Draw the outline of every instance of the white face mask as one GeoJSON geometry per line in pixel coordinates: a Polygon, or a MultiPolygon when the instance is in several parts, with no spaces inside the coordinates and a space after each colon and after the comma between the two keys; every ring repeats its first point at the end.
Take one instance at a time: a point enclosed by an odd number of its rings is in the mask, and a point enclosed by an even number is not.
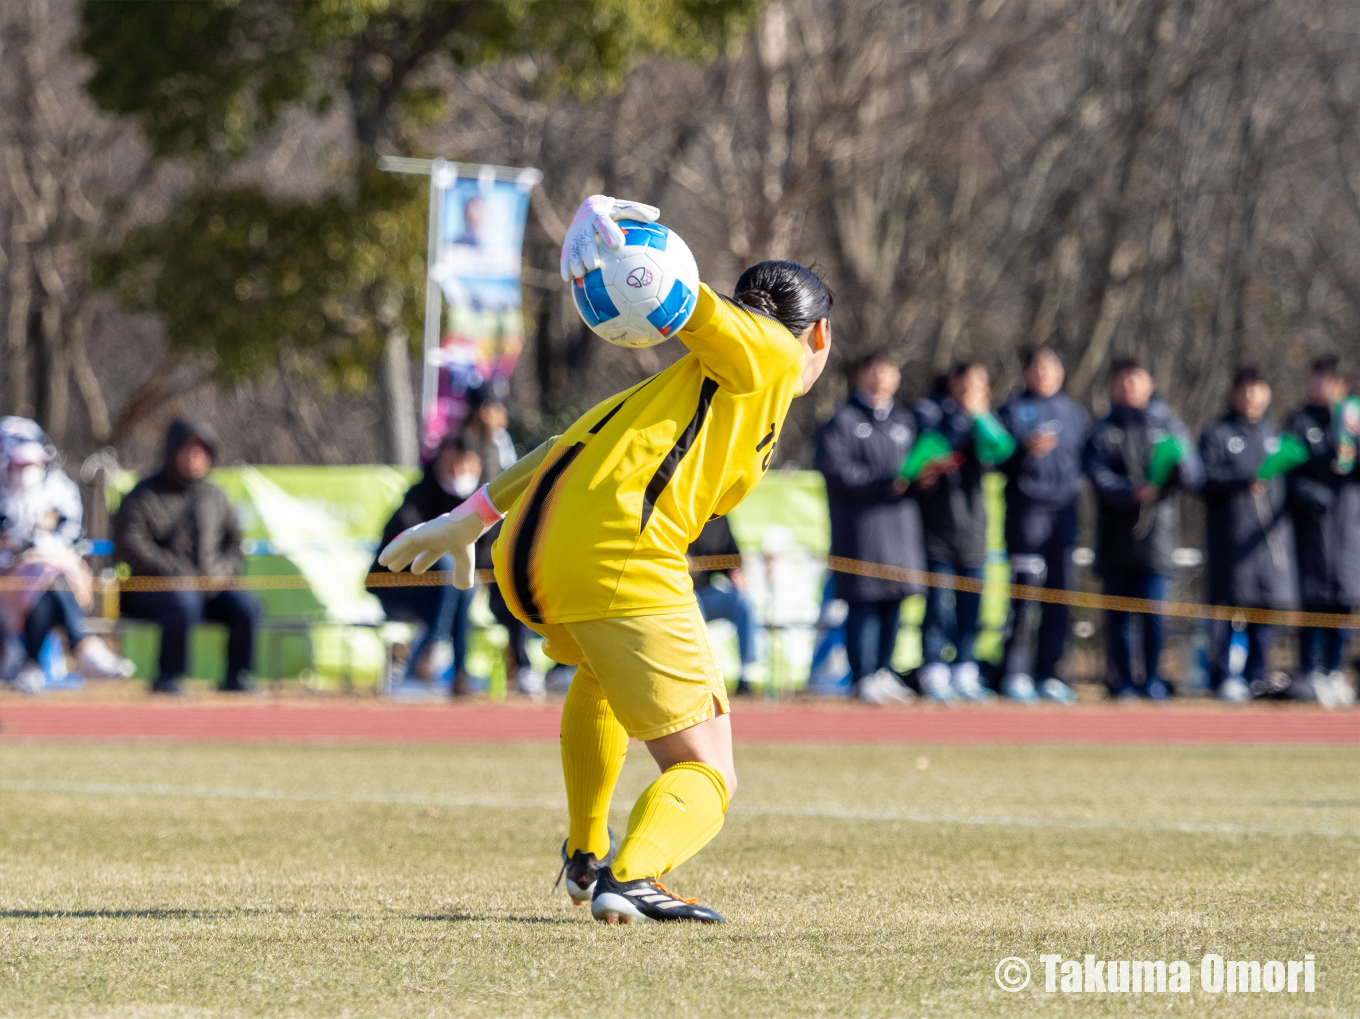
{"type": "Polygon", "coordinates": [[[465,499],[474,493],[479,486],[480,475],[476,473],[465,472],[457,474],[450,482],[440,477],[439,484],[446,493],[465,499]]]}
{"type": "Polygon", "coordinates": [[[44,466],[36,464],[30,464],[22,467],[18,473],[18,488],[23,489],[30,489],[38,486],[43,480],[47,471],[44,466]]]}

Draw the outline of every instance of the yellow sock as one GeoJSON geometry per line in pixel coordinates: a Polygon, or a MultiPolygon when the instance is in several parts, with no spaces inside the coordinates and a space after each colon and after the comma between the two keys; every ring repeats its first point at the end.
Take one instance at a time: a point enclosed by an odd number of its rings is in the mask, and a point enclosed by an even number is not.
{"type": "Polygon", "coordinates": [[[602,860],[610,851],[607,821],[611,798],[627,752],[628,735],[613,713],[593,673],[583,664],[578,669],[566,696],[561,719],[561,749],[570,823],[567,845],[568,856],[578,850],[589,851],[602,860]]]}
{"type": "Polygon", "coordinates": [[[641,794],[631,813],[626,836],[610,869],[618,880],[627,881],[664,875],[691,857],[716,836],[722,827],[728,803],[728,792],[722,775],[710,766],[696,762],[686,762],[671,766],[641,794]]]}

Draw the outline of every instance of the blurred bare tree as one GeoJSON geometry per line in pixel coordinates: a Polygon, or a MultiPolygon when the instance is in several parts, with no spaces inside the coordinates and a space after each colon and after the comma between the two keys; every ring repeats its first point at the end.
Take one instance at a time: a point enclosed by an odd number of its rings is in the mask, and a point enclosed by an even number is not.
{"type": "MultiPolygon", "coordinates": [[[[1017,380],[1019,345],[1047,339],[1064,351],[1072,391],[1102,410],[1105,369],[1113,356],[1137,355],[1151,364],[1169,400],[1195,427],[1219,411],[1234,364],[1254,361],[1275,379],[1280,404],[1299,401],[1309,356],[1338,351],[1360,367],[1360,8],[1340,0],[785,0],[767,5],[743,40],[706,67],[653,57],[636,66],[617,89],[587,98],[545,94],[529,55],[471,68],[433,61],[418,74],[418,86],[457,97],[444,116],[412,133],[410,151],[541,168],[547,177],[534,199],[525,260],[530,343],[513,382],[518,427],[527,441],[682,353],[678,343],[632,353],[608,347],[584,331],[555,272],[562,227],[582,195],[599,191],[655,203],[695,250],[706,279],[728,289],[745,264],[771,256],[819,263],[837,296],[833,327],[840,364],[882,347],[901,360],[912,396],[955,358],[979,358],[994,367],[1002,392],[1017,380]]],[[[18,140],[43,122],[31,65],[21,60],[24,12],[45,10],[46,0],[6,4],[3,70],[6,180],[0,191],[6,407],[37,406],[36,336],[63,336],[50,346],[73,364],[83,340],[78,328],[83,256],[94,228],[75,209],[37,229],[24,196],[48,151],[18,140]],[[62,285],[77,292],[49,318],[38,250],[69,236],[62,285]],[[26,169],[14,177],[14,150],[26,169]]],[[[797,406],[780,450],[786,462],[807,464],[811,429],[844,394],[844,379],[830,378],[797,406]]],[[[210,409],[259,400],[254,417],[276,421],[298,401],[265,399],[258,380],[234,396],[219,389],[210,409]]],[[[53,150],[78,165],[111,129],[92,113],[82,135],[60,133],[53,150]]],[[[83,188],[97,219],[114,223],[127,174],[83,188]]],[[[243,440],[238,456],[306,459],[306,443],[243,440]]],[[[298,373],[287,382],[323,418],[332,397],[298,373]]],[[[379,448],[353,432],[327,459],[370,458],[379,448]]],[[[76,445],[97,440],[93,412],[70,417],[76,445]]],[[[75,90],[80,66],[68,60],[56,90],[75,90]]],[[[305,431],[284,419],[278,436],[305,431]]]]}
{"type": "MultiPolygon", "coordinates": [[[[656,203],[697,251],[705,277],[729,287],[743,266],[764,257],[789,257],[821,265],[838,297],[834,321],[838,359],[849,364],[869,349],[888,348],[903,364],[914,395],[955,358],[982,358],[998,372],[1002,391],[1018,378],[1017,347],[1051,340],[1065,353],[1073,392],[1102,409],[1104,369],[1116,354],[1146,358],[1172,402],[1196,425],[1219,411],[1233,364],[1254,361],[1277,379],[1281,402],[1299,399],[1308,356],[1334,350],[1359,358],[1360,182],[1356,180],[1360,9],[1330,0],[1290,3],[1273,0],[954,0],[938,3],[878,0],[849,4],[786,0],[768,7],[741,47],[702,71],[653,62],[635,71],[620,94],[590,104],[541,102],[505,67],[471,76],[468,103],[428,141],[440,150],[540,165],[547,173],[528,259],[542,270],[534,364],[517,378],[524,405],[562,417],[680,353],[667,347],[639,353],[615,352],[589,340],[550,274],[561,222],[582,194],[599,190],[656,203]]],[[[799,404],[781,454],[805,465],[811,428],[845,392],[833,381],[799,404]]]]}

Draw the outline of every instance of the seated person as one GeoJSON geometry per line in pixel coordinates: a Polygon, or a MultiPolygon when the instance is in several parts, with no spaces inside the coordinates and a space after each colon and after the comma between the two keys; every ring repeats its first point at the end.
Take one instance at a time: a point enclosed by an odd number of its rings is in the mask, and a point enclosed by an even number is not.
{"type": "MultiPolygon", "coordinates": [[[[216,437],[205,424],[177,419],[167,429],[161,470],[138,483],[123,500],[113,522],[115,558],[127,564],[133,576],[180,577],[226,577],[239,575],[243,560],[240,525],[225,493],[205,480],[216,454],[216,437]]],[[[122,615],[155,622],[161,629],[159,668],[151,690],[156,693],[179,694],[187,666],[190,627],[206,619],[227,626],[228,632],[226,673],[218,690],[233,692],[252,690],[250,671],[261,609],[258,600],[248,592],[229,590],[179,590],[175,591],[126,591],[121,594],[122,615]]]]}
{"type": "Polygon", "coordinates": [[[84,618],[92,600],[91,574],[75,548],[82,535],[83,508],[78,487],[53,461],[55,452],[37,423],[20,418],[6,418],[0,427],[0,575],[28,580],[32,585],[0,592],[0,619],[4,631],[24,641],[24,661],[13,681],[19,689],[35,693],[46,681],[37,658],[50,632],[64,629],[79,672],[88,678],[128,677],[134,670],[133,663],[109,650],[100,638],[85,633],[84,618]]]}
{"type": "MultiPolygon", "coordinates": [[[[409,651],[407,675],[428,675],[428,652],[437,642],[452,641],[454,677],[451,692],[454,696],[466,695],[470,688],[466,668],[468,612],[474,590],[459,590],[450,583],[437,586],[373,586],[368,589],[378,598],[389,618],[412,618],[424,628],[409,651]]],[[[481,486],[482,461],[460,436],[447,435],[441,442],[419,480],[408,489],[401,504],[384,527],[379,553],[402,531],[451,511],[481,486]]],[[[446,555],[430,567],[435,571],[452,571],[452,559],[446,555]]],[[[389,572],[375,557],[370,573],[389,572]]]]}
{"type": "MultiPolygon", "coordinates": [[[[751,604],[745,593],[746,583],[743,569],[739,565],[718,570],[699,570],[692,573],[696,599],[706,621],[721,619],[729,620],[736,628],[741,666],[736,693],[745,696],[751,692],[748,677],[749,666],[755,661],[755,623],[751,604]],[[721,574],[730,582],[730,586],[720,587],[712,583],[713,574],[721,574]]],[[[740,551],[725,515],[709,521],[687,551],[688,557],[740,557],[740,551]]]]}
{"type": "MultiPolygon", "coordinates": [[[[487,383],[468,393],[469,415],[461,431],[464,442],[481,458],[481,483],[488,483],[518,461],[514,444],[507,430],[508,412],[496,384],[487,383]]],[[[544,677],[533,669],[528,653],[529,628],[511,612],[498,585],[493,582],[487,584],[489,607],[497,622],[507,630],[508,640],[505,654],[507,674],[519,692],[536,700],[545,694],[544,677]]],[[[482,537],[477,544],[476,565],[478,570],[490,571],[492,567],[491,548],[499,534],[498,525],[482,537]]]]}

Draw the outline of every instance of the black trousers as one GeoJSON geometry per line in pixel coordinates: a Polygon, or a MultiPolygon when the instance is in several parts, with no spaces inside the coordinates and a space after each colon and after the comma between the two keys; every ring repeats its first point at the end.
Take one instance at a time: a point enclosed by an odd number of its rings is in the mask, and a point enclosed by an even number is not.
{"type": "Polygon", "coordinates": [[[49,633],[60,626],[66,630],[69,645],[73,648],[85,638],[84,618],[74,595],[70,591],[52,589],[43,593],[33,605],[25,622],[24,633],[25,652],[28,659],[36,660],[49,633]]]}
{"type": "Polygon", "coordinates": [[[488,584],[489,607],[497,622],[507,629],[509,640],[508,648],[514,664],[517,669],[530,667],[527,645],[530,629],[511,612],[497,584],[488,584]]]}
{"type": "MultiPolygon", "coordinates": [[[[1029,512],[1022,518],[1008,521],[1007,536],[1014,584],[1071,591],[1074,579],[1071,556],[1077,529],[1076,508],[1072,506],[1050,513],[1029,512]]],[[[1069,607],[1063,604],[1012,601],[1007,623],[1004,668],[1005,675],[1028,674],[1037,682],[1057,676],[1057,666],[1064,653],[1068,633],[1069,607]]]]}
{"type": "MultiPolygon", "coordinates": [[[[1263,678],[1267,659],[1275,640],[1275,627],[1267,624],[1248,623],[1245,629],[1248,653],[1241,678],[1249,684],[1263,678]]],[[[1208,659],[1212,687],[1217,690],[1219,686],[1230,674],[1231,649],[1234,630],[1232,623],[1225,620],[1215,620],[1210,623],[1210,636],[1211,652],[1208,659]]]]}
{"type": "Polygon", "coordinates": [[[124,616],[156,622],[161,629],[161,639],[158,680],[183,678],[187,668],[188,638],[190,628],[203,620],[224,624],[228,630],[226,679],[232,679],[249,673],[253,663],[255,634],[261,614],[259,602],[247,592],[235,591],[207,592],[176,591],[172,592],[130,592],[121,594],[121,611],[124,616]]]}
{"type": "Polygon", "coordinates": [[[846,649],[852,675],[852,681],[856,682],[881,669],[891,668],[893,654],[898,636],[902,598],[877,601],[853,601],[848,603],[848,613],[845,624],[846,649]]]}

